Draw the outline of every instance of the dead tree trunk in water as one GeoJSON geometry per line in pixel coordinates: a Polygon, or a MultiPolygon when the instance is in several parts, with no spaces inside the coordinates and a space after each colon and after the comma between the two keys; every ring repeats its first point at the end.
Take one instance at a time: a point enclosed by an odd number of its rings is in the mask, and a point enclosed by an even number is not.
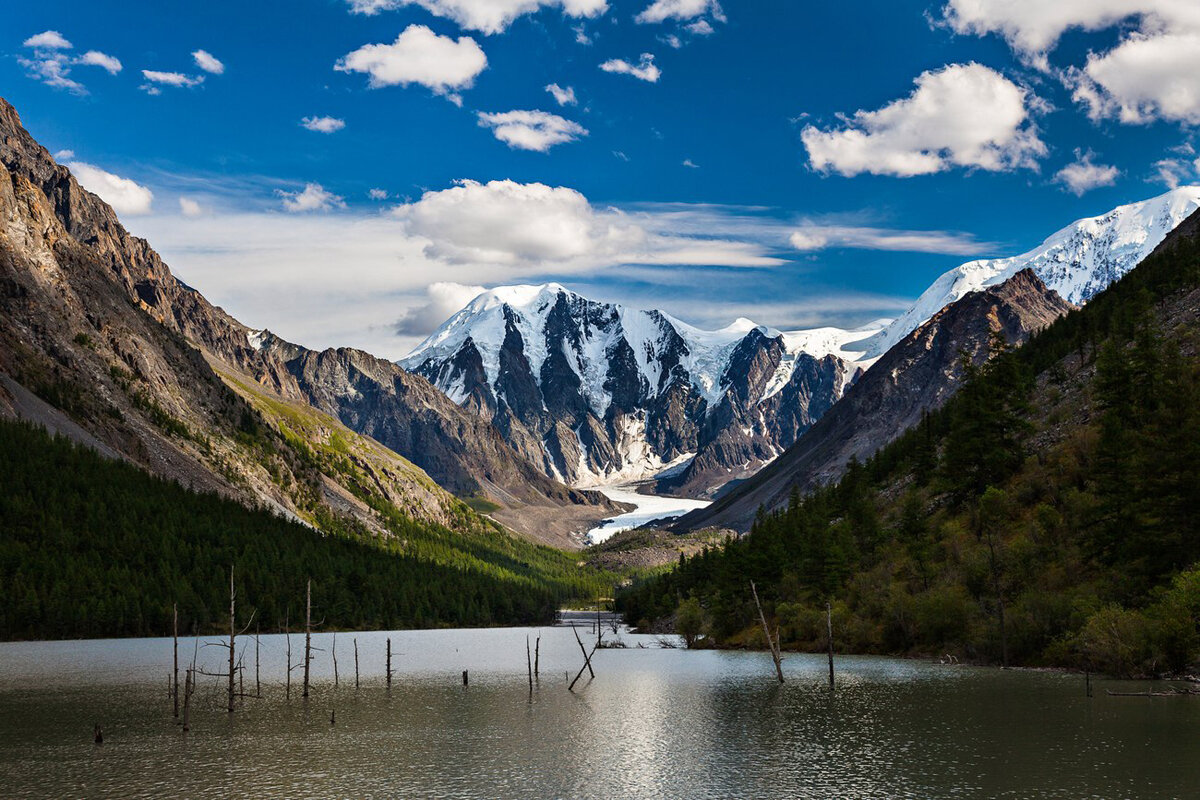
{"type": "Polygon", "coordinates": [[[334,632],[331,650],[334,671],[335,683],[335,691],[339,685],[338,664],[336,654],[336,634],[334,632]]]}
{"type": "Polygon", "coordinates": [[[530,693],[532,696],[533,688],[533,671],[529,638],[527,634],[526,640],[527,662],[527,668],[529,688],[530,693]]]}
{"type": "Polygon", "coordinates": [[[359,689],[359,660],[356,636],[353,641],[354,643],[355,667],[355,688],[359,689]]]}
{"type": "Polygon", "coordinates": [[[292,656],[289,621],[289,613],[285,610],[285,627],[284,625],[287,658],[286,681],[286,698],[290,700],[290,676],[293,668],[291,660],[292,656]]]}
{"type": "Polygon", "coordinates": [[[540,633],[535,641],[534,664],[533,673],[535,678],[539,677],[540,646],[540,633]]]}
{"type": "Polygon", "coordinates": [[[306,625],[304,667],[303,687],[302,698],[309,698],[309,685],[311,653],[311,580],[307,582],[306,605],[306,625]]]}
{"type": "Polygon", "coordinates": [[[832,626],[831,605],[827,600],[827,628],[828,650],[829,688],[831,692],[835,690],[835,684],[834,663],[833,658],[834,652],[832,626]]]}
{"type": "Polygon", "coordinates": [[[392,654],[391,641],[389,636],[386,645],[386,687],[390,690],[392,682],[392,654]]]}
{"type": "Polygon", "coordinates": [[[236,635],[235,620],[235,602],[236,594],[234,584],[234,570],[231,564],[230,575],[230,632],[229,655],[228,694],[228,710],[231,714],[235,709],[235,639],[236,635]]]}
{"type": "Polygon", "coordinates": [[[172,715],[176,718],[179,718],[179,695],[178,672],[178,613],[177,604],[173,604],[173,690],[172,688],[174,710],[172,715]]]}
{"type": "Polygon", "coordinates": [[[772,637],[768,627],[762,607],[757,594],[755,585],[752,580],[750,583],[753,595],[760,618],[766,640],[772,655],[779,683],[785,682],[781,666],[781,657],[778,644],[772,637]]]}
{"type": "Polygon", "coordinates": [[[255,673],[256,697],[261,698],[260,661],[260,628],[256,628],[255,641],[256,646],[255,651],[255,673]]]}
{"type": "Polygon", "coordinates": [[[182,729],[186,732],[190,730],[190,700],[193,689],[193,681],[192,670],[189,668],[186,672],[185,678],[182,729]]]}

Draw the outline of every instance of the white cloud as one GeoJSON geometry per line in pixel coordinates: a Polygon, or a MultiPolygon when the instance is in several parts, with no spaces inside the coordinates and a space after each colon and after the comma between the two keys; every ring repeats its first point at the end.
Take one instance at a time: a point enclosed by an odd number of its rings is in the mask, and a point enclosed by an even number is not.
{"type": "Polygon", "coordinates": [[[62,49],[70,49],[74,46],[57,31],[52,30],[48,30],[30,37],[23,42],[23,46],[31,48],[51,50],[62,49]]]}
{"type": "Polygon", "coordinates": [[[905,177],[935,173],[958,167],[975,167],[991,171],[1036,167],[1037,159],[1047,151],[1030,119],[1030,107],[1036,107],[1037,99],[995,71],[975,63],[951,65],[921,74],[915,81],[916,87],[908,97],[895,101],[875,111],[856,111],[842,127],[824,131],[810,124],[800,134],[808,153],[810,165],[817,170],[851,176],[866,173],[905,177]]]}
{"type": "Polygon", "coordinates": [[[380,188],[371,188],[368,192],[368,197],[373,200],[381,201],[389,198],[389,192],[380,188]]]}
{"type": "Polygon", "coordinates": [[[179,201],[180,211],[186,217],[196,217],[204,214],[204,208],[196,201],[190,198],[180,196],[179,201]]]}
{"type": "Polygon", "coordinates": [[[542,152],[546,152],[555,145],[573,141],[588,134],[587,130],[577,123],[547,112],[534,110],[514,110],[501,113],[478,113],[479,126],[492,129],[494,136],[512,148],[542,152]]]}
{"type": "Polygon", "coordinates": [[[1090,53],[1083,69],[1073,68],[1067,71],[1067,83],[1075,88],[1074,99],[1086,105],[1092,118],[1115,117],[1125,123],[1146,123],[1159,119],[1195,124],[1200,123],[1200,31],[1193,33],[1169,33],[1153,35],[1132,34],[1116,47],[1102,54],[1090,53]]]}
{"type": "MultiPolygon", "coordinates": [[[[190,76],[182,73],[147,70],[143,69],[142,73],[145,79],[151,83],[141,87],[149,91],[156,89],[155,84],[183,88],[190,88],[201,84],[204,80],[204,76],[190,76]]],[[[151,91],[152,95],[157,91],[151,91]]]]}
{"type": "Polygon", "coordinates": [[[434,15],[453,20],[463,28],[478,31],[487,35],[500,33],[507,29],[517,17],[538,12],[542,8],[561,8],[565,16],[579,18],[600,16],[608,10],[607,0],[348,0],[352,12],[369,15],[410,5],[418,5],[434,15]]]}
{"type": "Polygon", "coordinates": [[[991,245],[977,241],[973,236],[958,232],[897,230],[874,227],[805,223],[790,235],[789,242],[795,250],[806,252],[837,248],[975,256],[991,245]]]}
{"type": "Polygon", "coordinates": [[[698,36],[707,36],[712,35],[715,31],[709,21],[701,19],[684,26],[684,30],[693,35],[698,36]]]}
{"type": "Polygon", "coordinates": [[[1094,120],[1111,117],[1130,124],[1162,119],[1192,124],[1200,122],[1200,4],[1192,0],[1013,0],[950,0],[944,11],[946,23],[957,32],[977,34],[999,33],[1024,60],[1047,72],[1057,73],[1094,120]],[[1072,64],[1059,71],[1051,67],[1049,57],[1067,30],[1098,31],[1118,27],[1115,45],[1106,50],[1089,52],[1083,64],[1072,64]]]}
{"type": "Polygon", "coordinates": [[[63,162],[73,160],[76,156],[75,151],[68,149],[64,149],[54,153],[54,158],[58,161],[63,162]]]}
{"type": "Polygon", "coordinates": [[[690,159],[686,159],[682,162],[682,166],[687,167],[693,169],[697,169],[700,167],[690,159]]]}
{"type": "Polygon", "coordinates": [[[74,161],[67,164],[79,183],[86,189],[97,195],[107,203],[120,215],[141,215],[150,213],[152,209],[153,194],[150,189],[137,183],[131,179],[121,177],[90,164],[83,162],[74,161]]]}
{"type": "Polygon", "coordinates": [[[426,192],[419,201],[398,206],[391,215],[404,222],[409,234],[427,240],[425,255],[450,264],[504,266],[516,271],[551,268],[571,272],[585,271],[616,264],[770,266],[782,263],[755,243],[718,238],[711,229],[697,235],[679,234],[670,217],[644,214],[635,217],[613,209],[595,209],[582,194],[571,188],[507,180],[485,183],[464,180],[450,189],[426,192]]]}
{"type": "Polygon", "coordinates": [[[718,20],[723,20],[724,16],[721,8],[716,0],[654,0],[654,2],[635,17],[635,21],[642,24],[653,23],[659,23],[671,20],[688,21],[709,13],[718,20]]]}
{"type": "Polygon", "coordinates": [[[1120,170],[1114,166],[1093,163],[1094,154],[1090,151],[1084,152],[1077,149],[1075,152],[1076,160],[1055,173],[1054,181],[1063,185],[1065,189],[1079,196],[1095,188],[1113,185],[1120,174],[1120,170]]]}
{"type": "Polygon", "coordinates": [[[202,70],[212,74],[219,75],[224,74],[225,68],[224,64],[210,53],[202,49],[198,49],[191,54],[197,66],[202,70]]]}
{"type": "Polygon", "coordinates": [[[561,87],[556,83],[551,83],[544,87],[546,91],[551,94],[559,106],[573,106],[577,104],[577,99],[573,87],[561,87]]]}
{"type": "Polygon", "coordinates": [[[1200,180],[1200,158],[1193,162],[1178,158],[1167,158],[1155,162],[1153,166],[1155,170],[1154,179],[1164,183],[1168,188],[1173,189],[1184,183],[1188,183],[1194,180],[1200,180]]]}
{"type": "Polygon", "coordinates": [[[456,41],[450,37],[438,35],[424,25],[409,25],[392,44],[367,44],[341,58],[335,65],[337,71],[365,73],[369,75],[369,87],[376,88],[398,85],[421,84],[436,93],[455,100],[455,92],[472,87],[475,78],[487,67],[487,56],[471,37],[461,37],[456,41]]]}
{"type": "Polygon", "coordinates": [[[345,124],[344,120],[327,116],[320,117],[313,116],[303,118],[300,125],[308,130],[328,134],[338,131],[344,128],[345,124]]]}
{"type": "Polygon", "coordinates": [[[296,192],[290,192],[283,190],[277,190],[277,194],[282,198],[283,207],[286,211],[295,213],[315,211],[324,211],[344,207],[345,203],[343,198],[324,189],[319,183],[307,183],[302,191],[296,192]]]}
{"type": "Polygon", "coordinates": [[[116,58],[98,51],[93,50],[87,52],[75,62],[82,65],[89,65],[101,67],[112,75],[115,75],[124,69],[122,63],[116,58]]]}
{"type": "Polygon", "coordinates": [[[613,59],[603,62],[599,68],[606,72],[620,74],[627,74],[641,80],[653,83],[658,81],[661,76],[661,71],[654,63],[654,56],[649,53],[643,53],[637,65],[633,65],[622,59],[613,59]]]}
{"type": "Polygon", "coordinates": [[[468,285],[452,282],[439,281],[428,286],[426,290],[427,302],[408,308],[395,323],[395,330],[398,335],[425,336],[437,328],[451,316],[462,309],[480,294],[487,290],[484,286],[468,285]]]}
{"type": "Polygon", "coordinates": [[[587,33],[583,24],[580,24],[572,29],[575,34],[575,40],[578,45],[590,46],[593,42],[592,38],[587,33]]]}

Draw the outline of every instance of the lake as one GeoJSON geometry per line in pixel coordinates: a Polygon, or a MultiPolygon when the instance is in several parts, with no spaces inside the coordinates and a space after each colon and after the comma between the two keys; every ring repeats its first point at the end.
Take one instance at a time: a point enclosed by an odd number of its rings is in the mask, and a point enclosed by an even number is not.
{"type": "MultiPolygon", "coordinates": [[[[171,654],[170,639],[0,643],[0,793],[5,797],[215,797],[600,798],[958,797],[1137,798],[1195,797],[1200,780],[1200,697],[1109,697],[1104,690],[1138,691],[1151,684],[1095,681],[1095,696],[1087,699],[1082,676],[953,666],[874,657],[838,657],[838,691],[829,694],[824,656],[788,655],[784,667],[788,682],[778,686],[768,654],[660,649],[656,637],[621,634],[628,648],[596,651],[594,681],[585,675],[573,693],[565,685],[583,663],[579,648],[568,627],[338,634],[339,687],[333,688],[332,635],[314,636],[313,693],[307,703],[299,697],[300,670],[294,671],[292,699],[284,699],[285,651],[283,636],[261,637],[262,694],[229,715],[217,678],[201,679],[190,732],[185,734],[172,717],[166,686],[171,654]],[[540,635],[540,679],[531,695],[527,686],[525,642],[540,635]],[[384,687],[385,649],[389,635],[393,646],[393,687],[384,687]],[[355,690],[353,643],[357,637],[362,685],[355,690]],[[103,725],[104,744],[92,744],[93,724],[103,725]]],[[[199,664],[220,670],[224,649],[200,648],[199,664]]],[[[247,638],[245,687],[253,692],[254,644],[247,638]]],[[[192,640],[181,640],[181,662],[191,659],[192,640]]],[[[303,636],[292,636],[297,662],[303,636]]]]}

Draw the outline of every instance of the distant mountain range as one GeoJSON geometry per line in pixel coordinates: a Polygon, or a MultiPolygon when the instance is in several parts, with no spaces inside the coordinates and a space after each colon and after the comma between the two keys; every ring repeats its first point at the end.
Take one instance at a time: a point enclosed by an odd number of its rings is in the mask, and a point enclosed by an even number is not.
{"type": "MultiPolygon", "coordinates": [[[[1008,258],[971,261],[945,273],[900,317],[852,330],[829,328],[782,332],[742,319],[719,331],[703,331],[656,310],[643,311],[591,300],[556,284],[498,287],[478,296],[398,363],[427,378],[460,406],[493,421],[508,443],[549,476],[578,487],[655,478],[660,492],[709,497],[731,481],[751,476],[794,444],[872,365],[943,309],[971,293],[1002,284],[1026,269],[1067,303],[1083,303],[1131,269],[1200,204],[1200,186],[1188,186],[1069,225],[1026,254],[1008,258]]],[[[1047,321],[1033,315],[1030,324],[1047,321]]]]}

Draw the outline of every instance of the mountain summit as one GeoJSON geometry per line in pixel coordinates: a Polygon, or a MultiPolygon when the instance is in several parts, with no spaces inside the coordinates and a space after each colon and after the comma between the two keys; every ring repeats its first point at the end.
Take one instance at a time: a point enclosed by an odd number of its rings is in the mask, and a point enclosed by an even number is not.
{"type": "Polygon", "coordinates": [[[860,371],[854,362],[864,354],[847,348],[847,342],[866,339],[879,329],[844,331],[832,328],[784,333],[741,319],[718,331],[704,331],[656,310],[638,310],[586,298],[556,283],[501,287],[482,293],[447,321],[400,364],[430,380],[457,403],[493,421],[512,446],[543,467],[547,475],[578,486],[646,479],[678,465],[686,476],[677,486],[695,494],[755,470],[777,455],[839,398],[860,371]],[[709,466],[703,476],[691,468],[693,455],[709,466]]]}

